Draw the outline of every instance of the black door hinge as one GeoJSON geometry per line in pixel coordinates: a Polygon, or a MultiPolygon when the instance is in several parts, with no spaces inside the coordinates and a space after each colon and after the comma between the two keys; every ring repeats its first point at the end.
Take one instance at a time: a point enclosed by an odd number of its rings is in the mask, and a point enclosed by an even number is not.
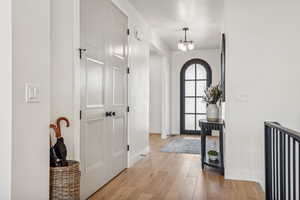
{"type": "Polygon", "coordinates": [[[130,151],[130,145],[127,145],[127,151],[130,151]]]}
{"type": "Polygon", "coordinates": [[[127,29],[127,34],[129,37],[130,33],[130,29],[127,29]]]}
{"type": "Polygon", "coordinates": [[[86,49],[82,48],[79,48],[79,58],[82,59],[82,56],[85,51],[86,53],[86,49]]]}
{"type": "Polygon", "coordinates": [[[81,121],[82,118],[82,113],[81,109],[79,115],[81,121]]]}
{"type": "Polygon", "coordinates": [[[127,112],[130,112],[130,108],[131,107],[127,106],[127,112]]]}
{"type": "Polygon", "coordinates": [[[127,70],[127,74],[131,73],[130,72],[130,68],[128,66],[127,70]]]}

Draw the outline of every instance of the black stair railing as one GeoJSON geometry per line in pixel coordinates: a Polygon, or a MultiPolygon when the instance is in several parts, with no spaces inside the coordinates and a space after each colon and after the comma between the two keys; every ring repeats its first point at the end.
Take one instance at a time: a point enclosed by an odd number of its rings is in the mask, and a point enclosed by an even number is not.
{"type": "Polygon", "coordinates": [[[266,200],[300,200],[300,194],[299,192],[300,184],[300,133],[282,126],[278,123],[274,122],[265,122],[265,180],[265,184],[266,200]]]}

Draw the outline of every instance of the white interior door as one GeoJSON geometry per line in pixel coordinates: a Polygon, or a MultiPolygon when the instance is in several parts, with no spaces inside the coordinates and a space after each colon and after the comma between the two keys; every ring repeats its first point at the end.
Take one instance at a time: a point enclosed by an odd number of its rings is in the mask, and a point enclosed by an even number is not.
{"type": "Polygon", "coordinates": [[[128,24],[127,17],[108,0],[81,0],[80,8],[81,24],[81,48],[85,49],[81,59],[81,110],[82,114],[81,123],[81,134],[80,149],[82,178],[81,187],[81,198],[84,199],[92,194],[120,172],[127,167],[127,114],[126,110],[127,106],[127,36],[126,32],[128,24]]]}
{"type": "Polygon", "coordinates": [[[113,113],[113,116],[109,124],[110,130],[112,130],[110,137],[110,147],[111,169],[112,176],[115,176],[127,167],[127,81],[127,72],[128,62],[127,49],[128,38],[127,34],[128,22],[127,16],[124,15],[119,9],[114,6],[111,7],[110,17],[112,21],[108,30],[110,31],[109,36],[109,44],[111,51],[109,55],[109,60],[111,77],[109,85],[110,97],[110,107],[113,113]]]}

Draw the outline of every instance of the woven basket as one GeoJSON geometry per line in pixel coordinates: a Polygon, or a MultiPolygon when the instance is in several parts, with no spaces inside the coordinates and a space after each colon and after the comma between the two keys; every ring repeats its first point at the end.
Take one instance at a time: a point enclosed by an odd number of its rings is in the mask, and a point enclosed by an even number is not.
{"type": "Polygon", "coordinates": [[[50,167],[50,200],[79,200],[80,198],[80,175],[79,162],[75,161],[68,161],[68,166],[64,167],[50,167]]]}

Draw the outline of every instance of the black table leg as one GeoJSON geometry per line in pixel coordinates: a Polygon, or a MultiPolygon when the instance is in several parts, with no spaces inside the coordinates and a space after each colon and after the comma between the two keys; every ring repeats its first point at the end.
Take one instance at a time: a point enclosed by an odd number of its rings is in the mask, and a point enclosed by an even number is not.
{"type": "Polygon", "coordinates": [[[202,131],[201,136],[201,157],[202,171],[204,168],[204,164],[206,152],[206,134],[204,132],[206,131],[202,131]]]}
{"type": "Polygon", "coordinates": [[[220,134],[219,138],[220,150],[220,158],[221,160],[220,159],[221,165],[221,169],[223,176],[224,174],[224,164],[223,149],[223,128],[220,128],[219,134],[220,134]]]}

